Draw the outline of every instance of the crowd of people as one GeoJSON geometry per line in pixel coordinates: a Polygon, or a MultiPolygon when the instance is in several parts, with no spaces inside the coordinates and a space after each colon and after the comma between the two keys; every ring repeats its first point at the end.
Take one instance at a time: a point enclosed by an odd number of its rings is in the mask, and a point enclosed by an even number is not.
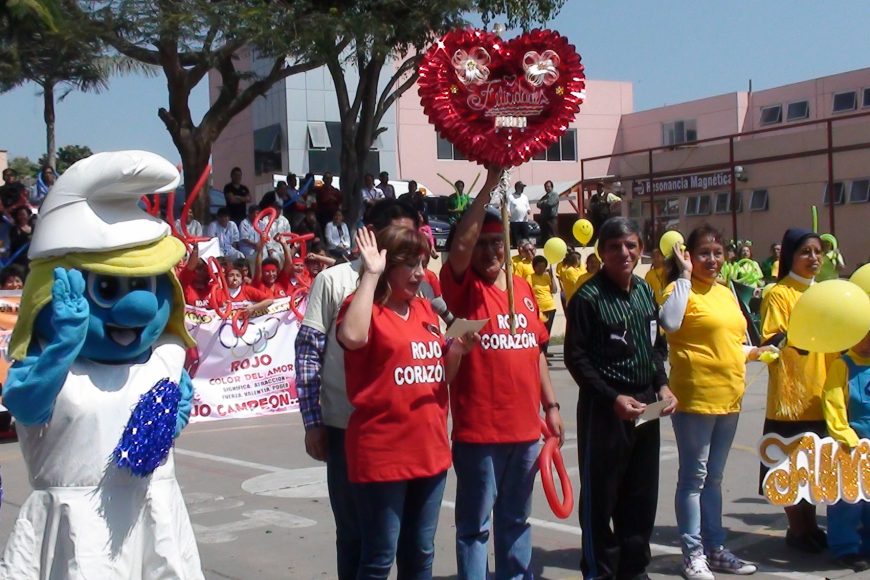
{"type": "MultiPolygon", "coordinates": [[[[226,204],[206,227],[191,217],[173,227],[195,242],[200,235],[215,239],[222,258],[205,260],[208,244],[190,243],[188,259],[177,267],[187,305],[257,312],[277,299],[305,294],[308,300],[295,345],[297,387],[308,455],[326,463],[329,498],[335,520],[338,578],[387,578],[395,564],[400,578],[431,578],[436,532],[448,468],[456,473],[455,558],[460,578],[486,579],[490,536],[494,537],[496,578],[531,578],[533,544],[529,520],[542,426],[564,441],[561,408],[550,379],[548,345],[559,298],[566,317],[565,364],[579,388],[577,415],[580,476],[581,572],[585,578],[646,579],[659,493],[660,421],[637,421],[650,405],[658,404],[660,416],[671,416],[679,454],[675,507],[686,579],[709,580],[715,572],[750,575],[758,568],[728,550],[722,519],[722,482],[745,391],[746,363],[773,352],[789,365],[770,365],[765,432],[786,437],[807,432],[831,436],[849,447],[870,434],[870,406],[862,395],[870,363],[870,335],[842,357],[796,350],[785,341],[791,311],[801,294],[822,276],[837,276],[846,266],[835,241],[805,230],[789,229],[762,265],[753,260],[751,243],[727,243],[714,227],[695,228],[668,259],[657,249],[646,281],[634,274],[644,248],[637,223],[611,214],[616,201],[599,189],[595,209],[597,250],[585,258],[571,250],[559,264],[550,264],[516,225],[532,214],[520,182],[508,202],[518,255],[512,259],[512,305],[504,264],[510,257],[502,219],[488,204],[502,172],[490,169],[480,195],[471,198],[459,181],[448,205],[453,229],[439,277],[426,267],[437,254],[416,183],[399,196],[385,174],[365,177],[358,215],[349,216],[329,173],[316,185],[313,176],[290,176],[256,204],[237,167],[224,189],[226,204]],[[763,289],[760,345],[746,343],[747,322],[730,282],[763,289]],[[456,318],[487,321],[480,331],[449,338],[442,329],[456,318]]],[[[829,508],[829,533],[819,528],[815,506],[805,503],[786,508],[788,545],[813,554],[828,548],[842,565],[857,570],[870,569],[870,558],[859,534],[863,508],[838,504],[829,508]]],[[[54,173],[45,167],[30,195],[7,169],[0,192],[10,261],[0,274],[3,289],[20,288],[27,271],[15,251],[34,227],[28,212],[51,187],[54,173]]],[[[555,235],[558,199],[550,182],[539,206],[546,235],[555,235]]]]}

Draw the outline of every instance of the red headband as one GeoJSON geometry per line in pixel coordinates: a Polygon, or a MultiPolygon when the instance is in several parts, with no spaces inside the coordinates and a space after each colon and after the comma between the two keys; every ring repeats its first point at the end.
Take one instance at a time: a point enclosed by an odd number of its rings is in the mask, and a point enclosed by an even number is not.
{"type": "Polygon", "coordinates": [[[488,220],[483,223],[480,234],[485,234],[496,233],[500,234],[504,232],[504,228],[502,222],[494,220],[488,220]]]}
{"type": "Polygon", "coordinates": [[[305,260],[302,258],[297,257],[292,259],[292,264],[304,264],[305,260]]]}
{"type": "Polygon", "coordinates": [[[270,270],[277,271],[278,269],[277,265],[273,264],[266,264],[262,266],[262,269],[265,273],[265,271],[270,270]]]}

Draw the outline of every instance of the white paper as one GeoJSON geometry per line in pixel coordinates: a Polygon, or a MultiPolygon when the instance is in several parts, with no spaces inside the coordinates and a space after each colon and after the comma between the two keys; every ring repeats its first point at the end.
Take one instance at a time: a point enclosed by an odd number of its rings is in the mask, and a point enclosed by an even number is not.
{"type": "Polygon", "coordinates": [[[647,405],[641,415],[634,420],[637,427],[649,421],[660,419],[664,410],[669,405],[670,400],[664,399],[647,405]]]}
{"type": "Polygon", "coordinates": [[[452,338],[457,338],[465,335],[469,333],[474,333],[480,331],[490,319],[470,320],[460,318],[456,318],[446,332],[446,336],[452,338]]]}

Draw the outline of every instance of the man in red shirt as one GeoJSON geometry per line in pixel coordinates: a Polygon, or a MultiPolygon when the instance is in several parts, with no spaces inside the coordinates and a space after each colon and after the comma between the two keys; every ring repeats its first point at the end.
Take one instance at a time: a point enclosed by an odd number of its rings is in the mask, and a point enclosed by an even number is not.
{"type": "Polygon", "coordinates": [[[335,213],[341,208],[343,200],[341,191],[332,186],[333,174],[324,172],[322,185],[316,189],[317,215],[320,226],[325,230],[327,224],[332,220],[335,213]]]}
{"type": "Polygon", "coordinates": [[[456,547],[458,574],[460,578],[485,578],[487,573],[487,545],[490,533],[490,513],[494,523],[496,578],[522,578],[530,576],[532,542],[528,523],[541,431],[539,415],[542,406],[549,428],[563,439],[563,427],[542,348],[550,338],[540,320],[533,293],[527,281],[513,276],[516,333],[510,332],[506,274],[503,268],[507,251],[501,218],[485,210],[491,192],[499,180],[500,170],[490,169],[483,189],[462,217],[455,232],[447,262],[440,273],[443,294],[449,308],[458,318],[490,320],[481,331],[481,345],[465,357],[450,389],[454,467],[457,475],[456,520],[456,547]]]}
{"type": "Polygon", "coordinates": [[[182,287],[186,304],[200,308],[214,309],[211,299],[211,291],[212,287],[211,280],[206,263],[199,258],[199,250],[197,245],[193,244],[187,263],[179,272],[179,281],[182,287]]]}

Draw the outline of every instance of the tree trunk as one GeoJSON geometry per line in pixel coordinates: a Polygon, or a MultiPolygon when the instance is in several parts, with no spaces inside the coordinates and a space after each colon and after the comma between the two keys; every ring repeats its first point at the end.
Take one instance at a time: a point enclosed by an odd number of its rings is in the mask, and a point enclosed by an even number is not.
{"type": "Polygon", "coordinates": [[[44,118],[46,133],[46,144],[47,164],[56,170],[56,148],[55,125],[55,110],[54,87],[54,82],[49,80],[42,86],[43,90],[44,110],[44,118]]]}
{"type": "Polygon", "coordinates": [[[355,230],[361,214],[361,178],[365,160],[360,160],[356,153],[352,132],[349,137],[344,129],[340,157],[340,183],[346,211],[345,220],[351,230],[355,230]]]}
{"type": "MultiPolygon", "coordinates": [[[[213,141],[201,137],[197,138],[196,132],[192,131],[175,132],[170,130],[172,138],[180,154],[185,188],[188,196],[193,194],[192,190],[208,165],[213,141]]],[[[193,207],[194,217],[204,224],[208,221],[209,207],[209,191],[211,182],[208,178],[199,192],[193,207]]],[[[173,216],[177,219],[181,216],[173,216]]]]}

